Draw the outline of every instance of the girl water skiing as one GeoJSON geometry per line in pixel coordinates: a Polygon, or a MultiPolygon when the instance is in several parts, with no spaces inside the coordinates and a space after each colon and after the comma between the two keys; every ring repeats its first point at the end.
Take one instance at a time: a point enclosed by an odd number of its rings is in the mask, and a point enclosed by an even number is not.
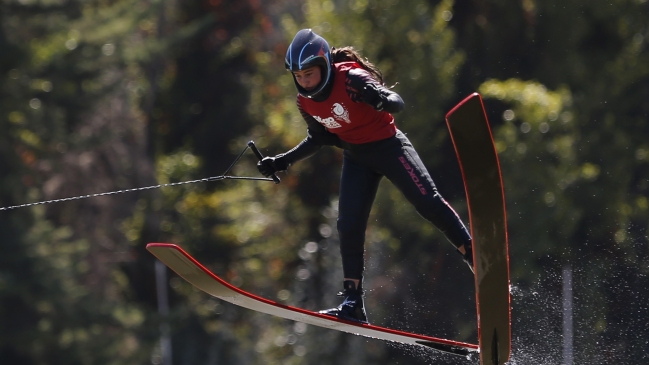
{"type": "Polygon", "coordinates": [[[439,193],[431,177],[408,138],[396,128],[393,115],[404,108],[404,102],[398,94],[384,87],[381,71],[351,47],[331,49],[326,40],[307,28],[298,32],[289,47],[285,59],[286,67],[292,74],[298,91],[297,106],[307,125],[307,137],[291,150],[273,157],[266,157],[258,163],[258,169],[265,177],[279,171],[285,171],[289,166],[314,154],[323,146],[336,146],[344,150],[339,197],[339,216],[337,222],[344,275],[342,296],[345,300],[337,307],[319,312],[343,319],[368,323],[363,301],[364,242],[368,218],[381,179],[384,175],[399,189],[420,214],[443,232],[473,271],[471,237],[460,218],[439,193]]]}

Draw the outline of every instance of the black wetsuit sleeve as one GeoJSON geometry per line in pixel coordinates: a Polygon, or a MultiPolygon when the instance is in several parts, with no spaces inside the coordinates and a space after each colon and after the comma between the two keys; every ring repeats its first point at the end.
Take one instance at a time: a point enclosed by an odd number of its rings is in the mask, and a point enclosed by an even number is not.
{"type": "Polygon", "coordinates": [[[356,102],[365,102],[374,107],[381,106],[376,110],[379,110],[391,113],[397,113],[404,109],[405,104],[400,95],[381,84],[366,70],[361,68],[355,68],[348,71],[346,81],[346,90],[350,98],[356,102]],[[377,97],[381,100],[379,103],[372,103],[365,100],[365,94],[364,90],[368,87],[374,88],[378,93],[377,97]]]}
{"type": "Polygon", "coordinates": [[[299,111],[307,124],[307,137],[296,146],[285,153],[278,155],[277,157],[282,159],[286,164],[287,167],[294,163],[307,158],[315,154],[323,146],[334,146],[342,148],[342,142],[338,136],[330,132],[321,124],[314,119],[311,115],[304,111],[299,102],[299,98],[298,97],[297,106],[299,111]]]}

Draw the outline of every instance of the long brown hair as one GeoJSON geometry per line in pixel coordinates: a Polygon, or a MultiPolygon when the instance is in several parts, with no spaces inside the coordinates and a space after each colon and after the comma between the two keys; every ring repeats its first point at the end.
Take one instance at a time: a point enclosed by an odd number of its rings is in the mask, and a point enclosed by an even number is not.
{"type": "Polygon", "coordinates": [[[346,46],[341,48],[337,48],[333,47],[331,51],[332,58],[334,63],[349,61],[354,61],[358,63],[361,67],[369,72],[373,76],[382,84],[384,83],[382,72],[372,63],[366,58],[361,56],[359,52],[351,46],[346,46]]]}

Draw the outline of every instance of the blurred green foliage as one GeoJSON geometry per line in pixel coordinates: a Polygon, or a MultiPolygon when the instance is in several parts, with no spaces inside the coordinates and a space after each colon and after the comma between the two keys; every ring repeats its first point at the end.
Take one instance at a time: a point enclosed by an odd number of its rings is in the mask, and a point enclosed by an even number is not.
{"type": "MultiPolygon", "coordinates": [[[[507,200],[513,298],[514,358],[521,363],[561,363],[561,271],[570,264],[574,273],[575,363],[636,364],[646,359],[649,211],[649,52],[647,47],[649,3],[645,0],[582,1],[372,0],[211,0],[178,2],[118,0],[4,0],[0,10],[0,207],[45,200],[204,178],[224,172],[252,138],[268,156],[289,150],[305,137],[305,125],[295,106],[295,87],[283,64],[286,47],[297,30],[310,26],[336,47],[352,45],[382,69],[387,83],[405,99],[406,108],[395,121],[414,143],[441,191],[466,222],[467,214],[461,176],[444,122],[444,114],[470,93],[478,91],[484,97],[502,169],[507,200]]],[[[153,257],[144,248],[147,242],[176,242],[210,268],[233,284],[278,302],[314,310],[336,305],[341,276],[336,227],[340,150],[328,147],[281,175],[282,184],[231,180],[175,186],[0,212],[0,357],[2,364],[161,364],[160,327],[170,325],[174,363],[278,364],[401,363],[466,363],[463,359],[433,355],[254,313],[211,298],[169,272],[170,314],[158,314],[153,257]]],[[[440,233],[423,220],[387,181],[381,186],[368,227],[366,249],[366,303],[371,323],[462,341],[476,342],[473,281],[463,263],[440,233]]],[[[254,156],[248,151],[230,173],[241,176],[257,176],[254,156]]]]}

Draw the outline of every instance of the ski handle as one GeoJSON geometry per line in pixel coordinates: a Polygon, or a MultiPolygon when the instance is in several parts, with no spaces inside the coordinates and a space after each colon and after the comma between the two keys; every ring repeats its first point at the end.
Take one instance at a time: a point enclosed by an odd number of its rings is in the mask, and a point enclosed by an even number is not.
{"type": "MultiPolygon", "coordinates": [[[[257,156],[257,158],[261,161],[264,157],[258,149],[254,143],[252,140],[248,142],[248,146],[252,149],[253,153],[257,156]]],[[[281,180],[277,176],[274,172],[270,177],[272,178],[275,183],[275,184],[279,184],[281,180]]]]}

